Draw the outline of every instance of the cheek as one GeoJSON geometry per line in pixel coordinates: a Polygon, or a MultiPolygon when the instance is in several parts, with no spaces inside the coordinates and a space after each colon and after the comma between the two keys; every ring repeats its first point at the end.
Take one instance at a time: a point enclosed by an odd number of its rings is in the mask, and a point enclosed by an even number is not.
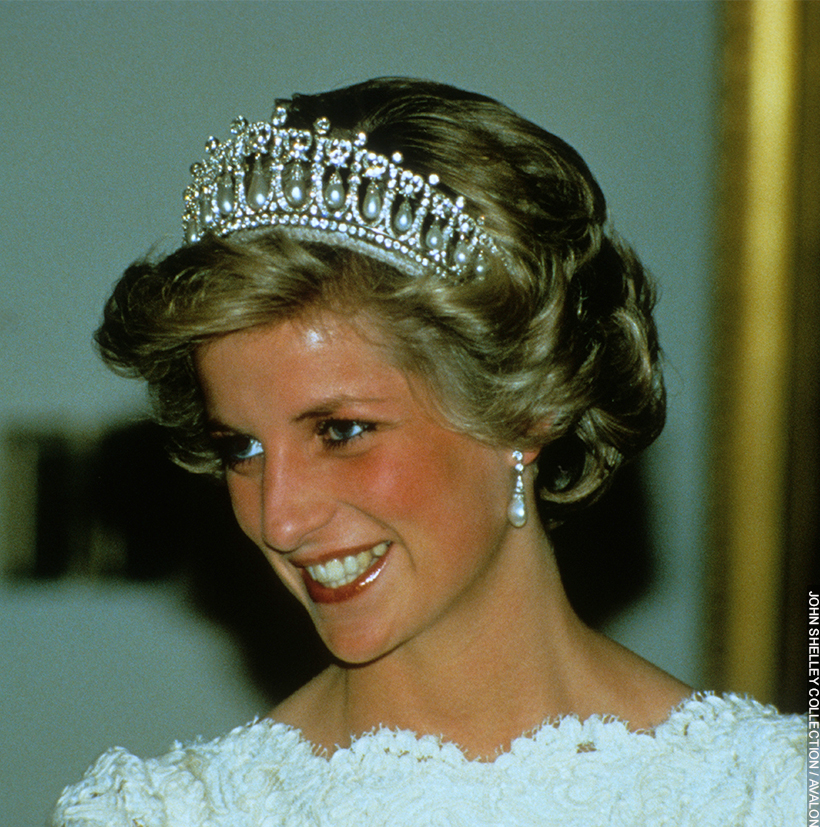
{"type": "Polygon", "coordinates": [[[442,439],[439,433],[427,440],[419,440],[368,460],[358,468],[353,480],[362,499],[366,500],[374,513],[383,515],[386,520],[397,519],[414,523],[436,524],[439,531],[465,531],[465,525],[472,526],[477,533],[486,530],[483,519],[493,520],[495,502],[502,502],[501,511],[506,509],[506,491],[499,477],[497,461],[490,450],[467,439],[447,432],[442,439]]]}

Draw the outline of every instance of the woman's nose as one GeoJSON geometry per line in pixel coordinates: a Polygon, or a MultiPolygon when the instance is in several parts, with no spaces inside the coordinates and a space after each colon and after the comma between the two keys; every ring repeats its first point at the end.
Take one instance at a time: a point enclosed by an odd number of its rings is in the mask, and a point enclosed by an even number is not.
{"type": "Polygon", "coordinates": [[[300,456],[285,456],[281,454],[272,460],[266,459],[261,489],[261,532],[264,543],[271,549],[281,553],[288,553],[296,550],[315,532],[330,521],[334,508],[332,496],[326,489],[321,476],[310,465],[310,460],[300,456]]]}

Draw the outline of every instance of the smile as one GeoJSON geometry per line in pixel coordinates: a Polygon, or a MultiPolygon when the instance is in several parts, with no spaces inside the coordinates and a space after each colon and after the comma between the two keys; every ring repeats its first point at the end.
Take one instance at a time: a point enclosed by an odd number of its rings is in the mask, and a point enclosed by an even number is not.
{"type": "Polygon", "coordinates": [[[325,563],[308,566],[307,571],[312,579],[326,588],[337,589],[352,583],[360,578],[373,564],[377,560],[381,558],[387,553],[390,543],[385,541],[367,550],[340,558],[332,559],[325,563]]]}

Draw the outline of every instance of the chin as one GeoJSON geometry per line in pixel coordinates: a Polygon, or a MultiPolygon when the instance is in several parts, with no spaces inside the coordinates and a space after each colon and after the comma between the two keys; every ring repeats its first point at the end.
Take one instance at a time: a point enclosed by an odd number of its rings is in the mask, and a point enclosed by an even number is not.
{"type": "Polygon", "coordinates": [[[381,634],[370,626],[363,629],[360,624],[349,624],[358,628],[341,629],[335,623],[333,629],[327,623],[316,623],[317,630],[325,645],[333,657],[342,665],[360,667],[377,661],[395,649],[397,645],[389,640],[387,635],[381,634]]]}

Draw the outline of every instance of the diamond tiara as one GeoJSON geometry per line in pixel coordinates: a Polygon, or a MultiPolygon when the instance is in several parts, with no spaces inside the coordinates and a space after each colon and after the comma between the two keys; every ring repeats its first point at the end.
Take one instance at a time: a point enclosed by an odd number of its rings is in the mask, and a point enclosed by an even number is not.
{"type": "Polygon", "coordinates": [[[465,213],[463,196],[452,200],[436,188],[440,178],[433,173],[426,179],[401,166],[400,152],[389,158],[366,149],[366,133],[358,133],[353,140],[329,137],[330,123],[326,117],[318,119],[311,130],[286,127],[287,105],[278,102],[270,122],[251,123],[240,117],[231,124],[232,138],[223,142],[211,137],[206,144],[207,158],[191,167],[193,182],[185,189],[183,223],[186,243],[195,243],[209,231],[223,237],[236,231],[276,227],[299,239],[331,243],[378,259],[414,276],[432,273],[454,282],[483,276],[490,257],[500,252],[479,221],[465,213]]]}

